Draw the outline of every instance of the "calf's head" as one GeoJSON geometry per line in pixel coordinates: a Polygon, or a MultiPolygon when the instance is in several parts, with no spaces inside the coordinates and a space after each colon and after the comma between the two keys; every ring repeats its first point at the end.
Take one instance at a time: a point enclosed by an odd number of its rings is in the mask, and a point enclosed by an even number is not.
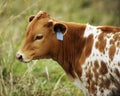
{"type": "Polygon", "coordinates": [[[60,42],[63,42],[59,40],[57,40],[57,36],[56,35],[58,31],[62,32],[63,35],[65,35],[66,29],[66,25],[64,23],[60,22],[57,21],[51,18],[46,12],[40,11],[36,16],[32,16],[29,18],[29,22],[30,22],[28,26],[26,35],[25,42],[23,44],[22,48],[17,52],[16,56],[19,60],[24,62],[28,62],[32,60],[43,58],[50,58],[54,53],[54,55],[57,54],[59,48],[58,47],[60,42]]]}

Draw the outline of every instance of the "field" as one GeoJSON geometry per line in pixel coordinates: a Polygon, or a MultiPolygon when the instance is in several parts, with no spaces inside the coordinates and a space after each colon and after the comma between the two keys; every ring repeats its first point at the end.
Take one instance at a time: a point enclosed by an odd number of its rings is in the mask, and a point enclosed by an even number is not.
{"type": "Polygon", "coordinates": [[[65,75],[64,71],[63,70],[59,65],[59,64],[51,59],[37,60],[27,64],[17,61],[15,55],[16,53],[21,46],[21,45],[25,38],[25,31],[28,24],[28,19],[30,15],[36,14],[39,10],[44,10],[51,14],[51,16],[57,19],[66,21],[84,23],[89,23],[93,25],[111,25],[120,26],[120,10],[119,12],[120,6],[120,0],[108,0],[35,0],[0,0],[0,96],[83,96],[83,93],[70,82],[65,75]]]}

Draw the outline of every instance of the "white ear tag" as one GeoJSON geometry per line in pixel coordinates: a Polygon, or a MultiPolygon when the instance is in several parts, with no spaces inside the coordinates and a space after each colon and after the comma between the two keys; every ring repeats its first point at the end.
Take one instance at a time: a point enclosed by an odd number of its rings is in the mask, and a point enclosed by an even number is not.
{"type": "Polygon", "coordinates": [[[57,32],[57,39],[59,40],[63,40],[63,36],[62,32],[57,32]]]}

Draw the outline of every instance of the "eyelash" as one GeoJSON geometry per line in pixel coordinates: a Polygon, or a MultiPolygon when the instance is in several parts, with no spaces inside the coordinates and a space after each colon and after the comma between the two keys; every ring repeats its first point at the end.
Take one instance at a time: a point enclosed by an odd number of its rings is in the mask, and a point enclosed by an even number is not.
{"type": "Polygon", "coordinates": [[[38,34],[35,38],[35,40],[39,40],[43,38],[43,35],[42,34],[38,34]]]}

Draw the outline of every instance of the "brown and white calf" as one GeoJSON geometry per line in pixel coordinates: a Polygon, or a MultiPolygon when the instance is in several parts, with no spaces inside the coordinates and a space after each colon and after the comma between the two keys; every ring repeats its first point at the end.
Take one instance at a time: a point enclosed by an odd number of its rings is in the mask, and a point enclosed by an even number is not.
{"type": "Polygon", "coordinates": [[[51,58],[59,63],[66,73],[66,74],[71,81],[83,91],[85,96],[116,96],[120,95],[120,28],[108,26],[92,26],[88,24],[82,24],[67,22],[56,20],[50,17],[46,12],[40,11],[38,14],[29,18],[30,24],[28,25],[25,42],[22,48],[17,54],[17,58],[21,61],[25,62],[29,62],[32,60],[46,58],[51,58]]]}

